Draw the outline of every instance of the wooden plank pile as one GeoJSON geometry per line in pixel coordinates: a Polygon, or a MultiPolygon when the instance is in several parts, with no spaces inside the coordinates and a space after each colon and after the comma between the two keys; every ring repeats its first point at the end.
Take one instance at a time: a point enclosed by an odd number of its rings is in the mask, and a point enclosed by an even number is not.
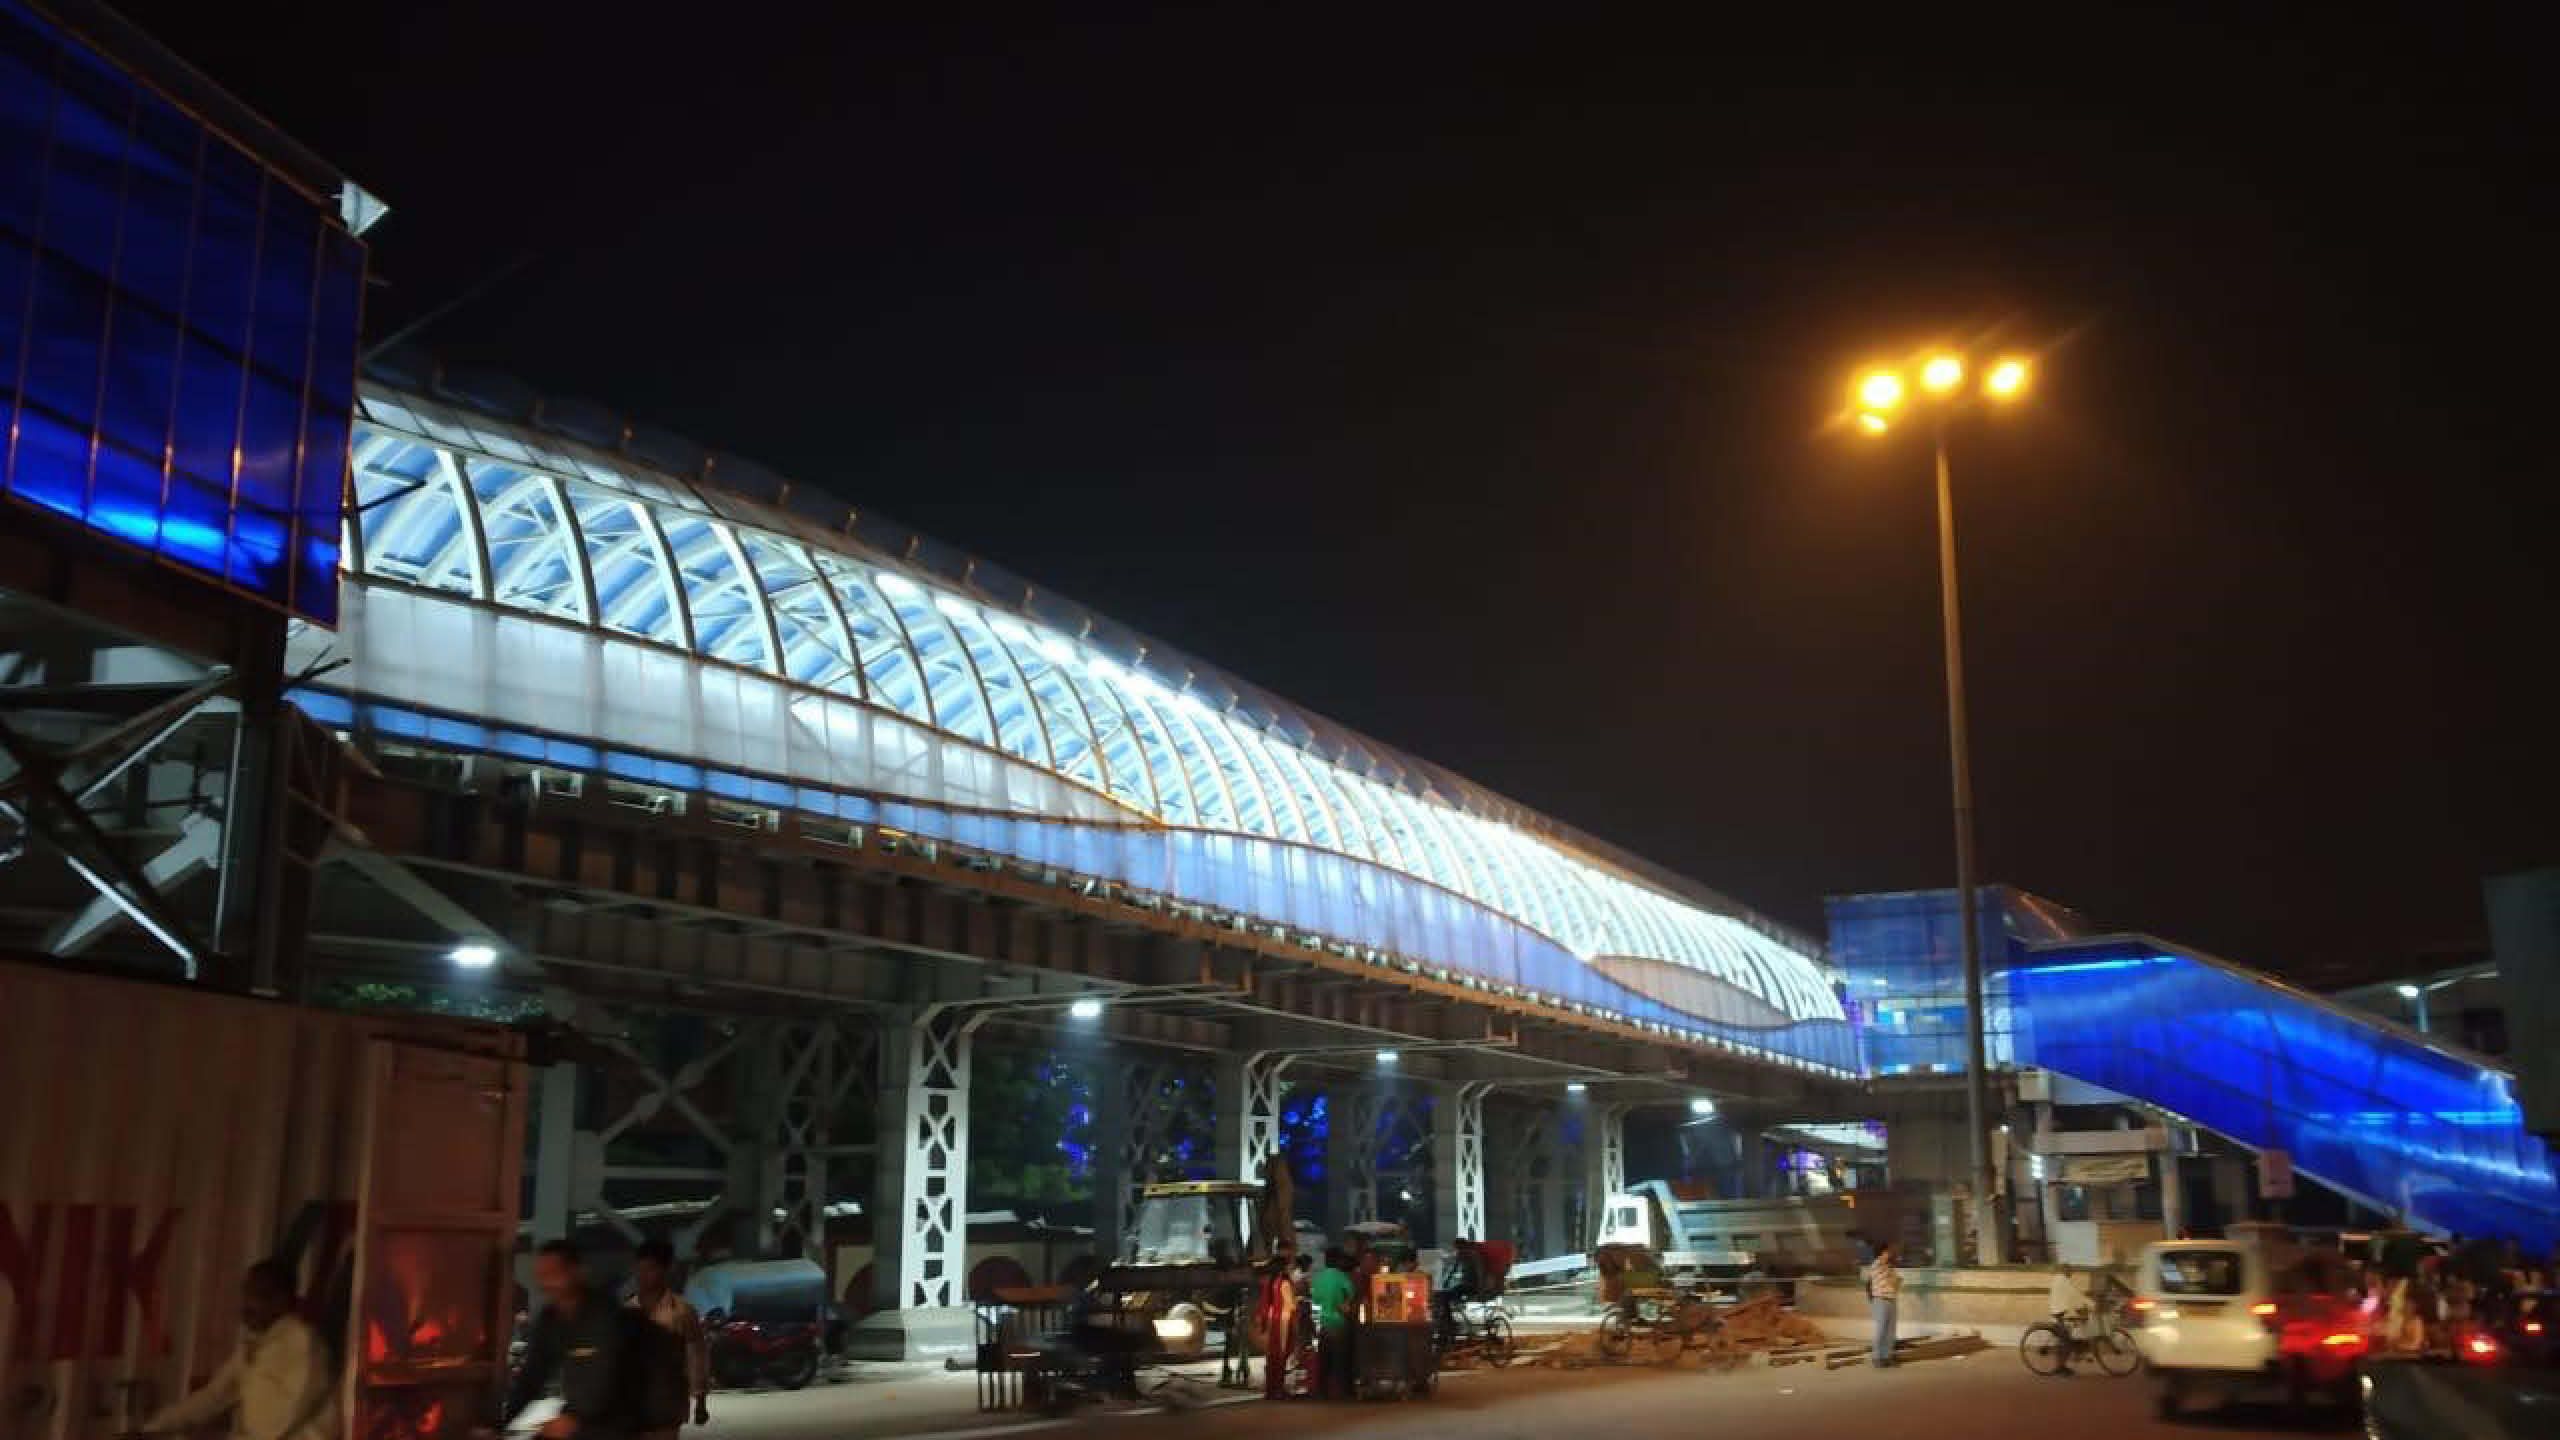
{"type": "MultiPolygon", "coordinates": [[[[1895,1364],[1899,1364],[1965,1355],[1987,1349],[1989,1345],[1977,1332],[1931,1339],[1903,1339],[1898,1341],[1893,1352],[1895,1364]]],[[[1825,1370],[1866,1363],[1871,1359],[1868,1347],[1861,1347],[1846,1356],[1835,1355],[1825,1360],[1825,1370]]]]}

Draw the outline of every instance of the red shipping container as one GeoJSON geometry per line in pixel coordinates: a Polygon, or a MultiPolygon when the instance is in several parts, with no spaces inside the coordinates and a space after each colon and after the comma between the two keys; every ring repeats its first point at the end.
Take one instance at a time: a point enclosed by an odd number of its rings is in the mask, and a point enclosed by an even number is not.
{"type": "Polygon", "coordinates": [[[521,1038],[497,1027],[429,1018],[350,1015],[0,961],[0,1440],[94,1440],[128,1430],[218,1368],[238,1341],[239,1276],[251,1262],[275,1256],[297,1268],[309,1317],[339,1355],[345,1433],[366,1440],[459,1436],[484,1418],[479,1397],[503,1375],[526,1092],[521,1038]]]}

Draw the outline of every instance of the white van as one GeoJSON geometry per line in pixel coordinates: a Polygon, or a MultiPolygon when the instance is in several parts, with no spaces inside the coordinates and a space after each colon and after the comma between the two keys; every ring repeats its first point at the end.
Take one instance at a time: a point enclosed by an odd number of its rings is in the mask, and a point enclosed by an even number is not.
{"type": "Polygon", "coordinates": [[[2178,1415],[2192,1394],[2272,1391],[2299,1405],[2316,1395],[2348,1406],[2358,1403],[2359,1367],[2369,1345],[2361,1309],[2346,1289],[2343,1266],[2334,1255],[2249,1240],[2177,1240],[2151,1243],[2142,1254],[2135,1285],[2136,1341],[2158,1382],[2157,1406],[2163,1419],[2178,1415]]]}

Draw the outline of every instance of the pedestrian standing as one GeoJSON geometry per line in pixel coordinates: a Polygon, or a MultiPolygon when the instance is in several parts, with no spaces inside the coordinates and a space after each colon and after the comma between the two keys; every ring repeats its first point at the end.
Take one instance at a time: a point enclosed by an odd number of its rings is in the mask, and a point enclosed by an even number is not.
{"type": "Polygon", "coordinates": [[[635,1253],[633,1269],[634,1290],[628,1304],[653,1326],[647,1353],[637,1358],[643,1370],[638,1378],[642,1409],[639,1440],[673,1440],[683,1424],[708,1425],[709,1370],[707,1340],[699,1315],[687,1299],[670,1285],[674,1257],[671,1245],[660,1239],[642,1243],[635,1253]]]}
{"type": "Polygon", "coordinates": [[[500,1429],[514,1421],[557,1377],[561,1394],[561,1411],[538,1429],[542,1440],[629,1440],[637,1426],[633,1349],[645,1324],[590,1287],[579,1250],[568,1240],[553,1240],[540,1247],[534,1259],[535,1282],[548,1303],[532,1325],[524,1360],[508,1390],[500,1418],[500,1429]]]}
{"type": "Polygon", "coordinates": [[[1327,1249],[1325,1263],[1312,1281],[1312,1306],[1318,1339],[1316,1392],[1324,1398],[1348,1398],[1351,1390],[1350,1315],[1354,1300],[1348,1257],[1338,1248],[1327,1249]]]}
{"type": "Polygon", "coordinates": [[[243,1324],[238,1346],[204,1385],[151,1416],[141,1428],[151,1434],[198,1430],[227,1415],[230,1440],[333,1440],[339,1430],[333,1370],[327,1345],[296,1312],[295,1273],[283,1261],[266,1260],[250,1267],[243,1278],[241,1314],[243,1324]]]}
{"type": "Polygon", "coordinates": [[[1890,1240],[1878,1244],[1875,1257],[1868,1267],[1866,1288],[1870,1300],[1874,1326],[1873,1349],[1870,1362],[1877,1368],[1893,1367],[1898,1300],[1902,1284],[1897,1262],[1897,1247],[1890,1240]]]}
{"type": "Polygon", "coordinates": [[[1283,1255],[1274,1257],[1264,1269],[1259,1306],[1265,1341],[1265,1399],[1287,1399],[1289,1359],[1295,1345],[1296,1289],[1290,1257],[1283,1255]]]}

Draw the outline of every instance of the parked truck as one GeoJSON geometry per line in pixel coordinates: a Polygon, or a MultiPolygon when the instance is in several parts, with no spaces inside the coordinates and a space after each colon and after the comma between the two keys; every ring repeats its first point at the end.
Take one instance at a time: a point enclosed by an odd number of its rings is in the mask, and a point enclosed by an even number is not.
{"type": "Polygon", "coordinates": [[[337,1352],[342,1431],[355,1440],[459,1440],[479,1423],[504,1376],[527,1089],[521,1037],[497,1027],[437,1019],[322,1012],[173,985],[78,974],[0,958],[0,1440],[97,1440],[128,1431],[216,1369],[237,1343],[240,1275],[251,1262],[276,1257],[297,1270],[307,1317],[337,1352]]]}
{"type": "Polygon", "coordinates": [[[1594,1245],[1641,1245],[1658,1253],[1667,1276],[1731,1281],[1748,1275],[1787,1276],[1846,1271],[1858,1263],[1857,1235],[1869,1232],[1892,1233],[1897,1220],[1886,1213],[1888,1193],[1736,1200],[1683,1195],[1673,1183],[1653,1179],[1607,1197],[1594,1245]]]}

